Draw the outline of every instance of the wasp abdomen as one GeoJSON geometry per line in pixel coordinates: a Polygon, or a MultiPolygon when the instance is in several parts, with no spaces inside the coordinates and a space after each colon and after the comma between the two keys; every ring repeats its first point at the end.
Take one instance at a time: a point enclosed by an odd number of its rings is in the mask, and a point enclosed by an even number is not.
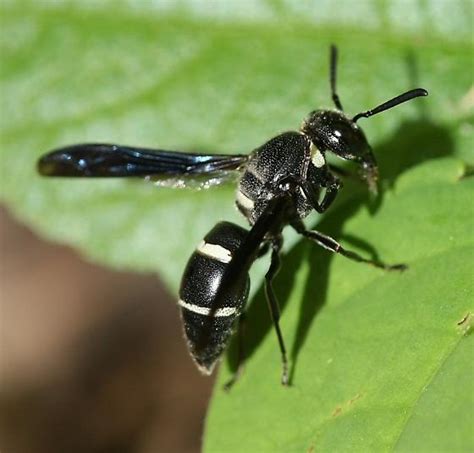
{"type": "Polygon", "coordinates": [[[240,268],[230,275],[229,266],[234,254],[238,250],[247,234],[246,230],[234,224],[227,222],[221,222],[210,231],[199,245],[189,260],[182,279],[179,303],[183,321],[185,334],[191,354],[201,371],[207,374],[211,373],[217,360],[225,348],[232,333],[235,320],[240,314],[248,298],[249,284],[248,271],[240,268]]]}

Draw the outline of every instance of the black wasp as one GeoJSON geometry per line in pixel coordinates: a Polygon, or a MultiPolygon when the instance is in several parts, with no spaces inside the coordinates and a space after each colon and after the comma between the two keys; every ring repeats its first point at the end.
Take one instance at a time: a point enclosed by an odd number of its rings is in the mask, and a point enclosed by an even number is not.
{"type": "MultiPolygon", "coordinates": [[[[302,221],[311,211],[325,212],[334,200],[342,184],[337,175],[344,175],[344,171],[326,162],[325,153],[330,151],[340,158],[358,163],[360,176],[367,182],[370,191],[376,192],[378,173],[377,163],[364,134],[356,122],[363,117],[367,118],[419,96],[427,96],[427,91],[420,88],[408,91],[372,109],[358,114],[351,118],[345,115],[336,90],[337,49],[332,45],[330,56],[330,84],[335,110],[314,110],[304,121],[299,131],[286,132],[273,138],[247,155],[214,155],[187,153],[104,144],[81,144],[58,149],[42,157],[38,162],[39,173],[48,176],[124,177],[144,177],[158,180],[159,184],[178,187],[200,178],[203,188],[221,182],[237,172],[240,176],[236,194],[236,206],[252,225],[249,231],[230,222],[220,222],[206,235],[189,260],[182,279],[179,295],[179,302],[186,336],[191,355],[202,372],[210,374],[228,342],[237,318],[241,320],[249,292],[249,269],[255,260],[271,248],[271,265],[265,277],[266,295],[282,358],[282,383],[288,385],[286,350],[279,324],[280,313],[277,299],[272,288],[272,282],[279,268],[283,228],[289,225],[302,235],[328,250],[359,262],[363,262],[385,269],[402,269],[403,265],[388,266],[380,262],[364,258],[352,251],[345,249],[334,239],[318,231],[306,229],[302,221]]],[[[234,382],[240,368],[230,383],[234,382]]]]}

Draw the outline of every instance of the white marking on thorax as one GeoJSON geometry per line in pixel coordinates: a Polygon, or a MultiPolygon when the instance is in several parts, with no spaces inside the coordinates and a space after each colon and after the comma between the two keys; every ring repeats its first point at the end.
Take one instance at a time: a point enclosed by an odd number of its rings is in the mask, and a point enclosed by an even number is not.
{"type": "Polygon", "coordinates": [[[312,143],[310,147],[311,160],[313,164],[316,168],[320,168],[324,166],[326,163],[324,156],[318,148],[312,143]]]}
{"type": "Polygon", "coordinates": [[[178,300],[178,305],[192,312],[202,315],[206,316],[219,317],[225,317],[232,316],[238,313],[237,307],[222,307],[217,309],[213,309],[208,307],[204,307],[197,305],[188,303],[181,299],[178,300]]]}
{"type": "Polygon", "coordinates": [[[231,261],[232,257],[231,251],[219,245],[215,244],[206,243],[205,241],[202,241],[197,248],[197,252],[201,254],[209,257],[223,263],[228,263],[231,261]]]}
{"type": "Polygon", "coordinates": [[[244,209],[249,210],[253,210],[254,208],[254,201],[248,197],[239,190],[238,190],[236,194],[236,199],[237,201],[244,209]]]}

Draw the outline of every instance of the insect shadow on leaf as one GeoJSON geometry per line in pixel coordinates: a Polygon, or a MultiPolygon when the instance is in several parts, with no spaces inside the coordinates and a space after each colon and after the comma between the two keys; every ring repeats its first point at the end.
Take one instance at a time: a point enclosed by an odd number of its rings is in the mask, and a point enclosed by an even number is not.
{"type": "MultiPolygon", "coordinates": [[[[365,207],[376,221],[376,213],[382,207],[386,192],[392,189],[395,185],[397,178],[405,172],[427,161],[448,157],[455,153],[455,143],[449,129],[432,120],[425,107],[419,102],[417,117],[408,121],[403,121],[386,140],[374,146],[380,173],[380,191],[376,197],[370,197],[361,183],[353,178],[345,179],[345,186],[331,210],[325,214],[317,225],[317,229],[362,251],[374,260],[379,261],[375,243],[371,244],[364,238],[344,233],[344,223],[365,207]]],[[[282,258],[281,270],[275,280],[275,287],[279,297],[282,312],[284,312],[287,301],[294,284],[295,275],[304,258],[308,260],[310,269],[303,293],[296,330],[289,354],[290,363],[289,384],[293,384],[299,355],[318,313],[326,302],[331,261],[336,258],[333,254],[302,240],[282,258]]],[[[271,324],[266,307],[264,288],[261,287],[247,308],[247,324],[243,341],[246,357],[250,357],[259,346],[270,329],[271,324]]],[[[410,86],[417,83],[416,60],[412,54],[408,54],[406,60],[410,86]]],[[[237,338],[231,342],[228,358],[228,366],[234,373],[237,369],[237,338]]]]}

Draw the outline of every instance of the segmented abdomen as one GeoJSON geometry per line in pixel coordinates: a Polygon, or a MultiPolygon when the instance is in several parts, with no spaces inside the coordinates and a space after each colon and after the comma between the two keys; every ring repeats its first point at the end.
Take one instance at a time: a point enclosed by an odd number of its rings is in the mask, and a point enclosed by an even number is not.
{"type": "Polygon", "coordinates": [[[210,231],[199,245],[189,260],[183,276],[179,294],[181,311],[185,334],[190,352],[201,371],[207,374],[211,373],[217,360],[225,348],[232,332],[235,320],[240,314],[248,298],[249,284],[249,278],[246,270],[233,269],[232,274],[228,272],[230,263],[234,254],[239,248],[247,234],[246,230],[234,224],[227,222],[221,222],[210,231]]]}

